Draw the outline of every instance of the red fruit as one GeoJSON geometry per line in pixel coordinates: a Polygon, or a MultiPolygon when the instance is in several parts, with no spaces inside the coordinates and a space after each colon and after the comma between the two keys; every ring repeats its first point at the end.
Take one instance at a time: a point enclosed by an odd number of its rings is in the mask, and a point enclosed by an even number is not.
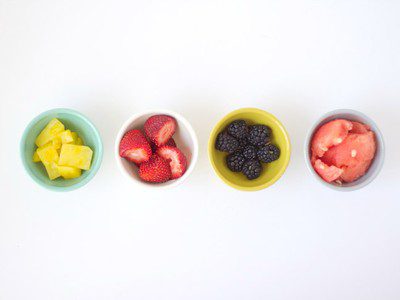
{"type": "Polygon", "coordinates": [[[366,161],[372,160],[375,154],[376,149],[375,136],[373,132],[369,130],[369,132],[362,134],[349,133],[346,139],[340,144],[336,146],[330,148],[324,155],[321,159],[328,165],[334,165],[338,167],[347,166],[353,166],[366,161]]]}
{"type": "Polygon", "coordinates": [[[171,170],[172,175],[171,179],[176,179],[180,177],[185,173],[187,166],[187,161],[185,156],[178,148],[170,146],[163,146],[158,149],[157,150],[157,154],[162,157],[169,162],[169,163],[171,170]]]}
{"type": "Polygon", "coordinates": [[[361,162],[355,165],[346,167],[343,167],[343,172],[340,177],[344,182],[352,182],[356,180],[365,174],[370,166],[372,162],[372,160],[368,160],[368,161],[361,162]]]}
{"type": "Polygon", "coordinates": [[[340,144],[346,137],[353,126],[352,122],[342,119],[338,119],[329,122],[320,127],[314,135],[311,146],[312,153],[317,157],[322,157],[327,150],[331,147],[340,144]]]}
{"type": "Polygon", "coordinates": [[[335,166],[329,166],[323,162],[319,159],[317,159],[314,164],[314,168],[317,173],[327,182],[331,182],[336,180],[337,179],[342,175],[343,171],[343,170],[335,166]]]}
{"type": "MultiPolygon", "coordinates": [[[[165,145],[168,146],[176,147],[176,144],[173,138],[170,138],[165,145]]],[[[154,153],[156,152],[158,148],[154,143],[150,141],[150,145],[153,152],[154,153]]]]}
{"type": "Polygon", "coordinates": [[[131,130],[126,133],[123,137],[120,142],[119,148],[119,152],[120,156],[124,158],[137,164],[139,164],[149,160],[152,154],[151,147],[143,133],[139,130],[131,130]]]}
{"type": "Polygon", "coordinates": [[[172,117],[165,115],[155,115],[146,120],[144,125],[144,129],[145,133],[150,140],[158,147],[165,145],[175,132],[177,125],[176,120],[172,117]]]}
{"type": "Polygon", "coordinates": [[[351,133],[355,133],[360,134],[366,133],[370,131],[370,127],[369,126],[358,122],[352,121],[353,127],[349,132],[351,133]]]}
{"type": "Polygon", "coordinates": [[[139,168],[139,177],[143,180],[147,182],[160,183],[168,181],[171,177],[171,171],[169,163],[164,159],[156,154],[153,154],[150,159],[146,162],[142,163],[139,168]]]}

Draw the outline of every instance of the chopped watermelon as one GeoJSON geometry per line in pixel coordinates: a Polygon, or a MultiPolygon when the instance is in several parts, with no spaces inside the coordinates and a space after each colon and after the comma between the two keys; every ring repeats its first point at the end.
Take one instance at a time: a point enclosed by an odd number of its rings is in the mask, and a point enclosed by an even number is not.
{"type": "Polygon", "coordinates": [[[371,131],[369,126],[358,122],[353,122],[341,119],[338,119],[322,125],[315,134],[311,143],[311,162],[316,172],[327,182],[351,182],[358,179],[366,173],[372,162],[376,151],[375,133],[371,131]]]}
{"type": "Polygon", "coordinates": [[[370,127],[367,125],[357,122],[353,121],[352,124],[353,124],[353,128],[350,131],[350,133],[354,133],[361,134],[366,133],[370,131],[370,127]]]}
{"type": "Polygon", "coordinates": [[[317,173],[327,182],[332,182],[338,179],[342,175],[343,171],[342,169],[335,166],[329,166],[323,162],[319,159],[317,159],[314,164],[314,168],[317,173]]]}
{"type": "Polygon", "coordinates": [[[313,137],[311,146],[311,150],[314,155],[318,157],[322,157],[327,150],[331,147],[339,144],[347,137],[348,133],[352,128],[353,126],[352,122],[342,119],[338,119],[327,123],[320,127],[313,137]]]}
{"type": "Polygon", "coordinates": [[[324,155],[322,159],[326,164],[330,165],[334,165],[338,167],[347,166],[352,166],[361,163],[365,161],[372,160],[375,154],[376,148],[374,133],[370,131],[370,132],[363,134],[358,134],[350,133],[346,139],[340,144],[336,146],[331,147],[324,155]]]}
{"type": "Polygon", "coordinates": [[[368,161],[361,162],[355,165],[351,166],[346,166],[342,168],[343,172],[339,178],[345,182],[352,182],[358,179],[365,174],[368,170],[372,162],[372,160],[368,160],[368,161]]]}

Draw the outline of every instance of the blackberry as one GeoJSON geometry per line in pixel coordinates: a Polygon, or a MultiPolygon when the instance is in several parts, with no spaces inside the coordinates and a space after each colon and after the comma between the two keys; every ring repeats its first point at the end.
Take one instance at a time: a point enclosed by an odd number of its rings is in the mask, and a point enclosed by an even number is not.
{"type": "Polygon", "coordinates": [[[264,125],[252,125],[254,126],[250,126],[249,130],[248,139],[249,143],[255,146],[260,147],[266,144],[270,141],[271,133],[271,129],[268,127],[264,125]]]}
{"type": "Polygon", "coordinates": [[[224,152],[232,153],[234,152],[238,149],[239,145],[239,141],[230,135],[226,132],[222,132],[220,133],[219,133],[216,140],[215,147],[218,150],[224,152]]]}
{"type": "Polygon", "coordinates": [[[280,150],[277,146],[270,144],[264,146],[259,148],[257,152],[257,156],[259,160],[265,163],[269,163],[276,160],[280,157],[280,150]]]}
{"type": "Polygon", "coordinates": [[[244,147],[242,151],[243,155],[246,159],[255,159],[257,155],[257,150],[254,146],[250,145],[248,145],[244,147]]]}
{"type": "Polygon", "coordinates": [[[226,158],[226,162],[229,169],[234,172],[238,172],[242,171],[242,168],[245,161],[245,157],[239,152],[234,152],[236,153],[229,154],[226,158]]]}
{"type": "Polygon", "coordinates": [[[254,159],[250,159],[252,160],[247,160],[243,165],[242,169],[242,173],[247,177],[247,179],[251,180],[255,179],[259,177],[262,171],[262,167],[261,163],[258,160],[254,159]]]}
{"type": "Polygon", "coordinates": [[[238,140],[239,141],[239,145],[238,150],[242,150],[248,145],[248,141],[247,138],[243,138],[238,140]]]}
{"type": "Polygon", "coordinates": [[[248,129],[247,125],[245,121],[240,119],[232,122],[227,126],[227,132],[234,137],[238,139],[241,139],[246,137],[248,133],[248,129]]]}

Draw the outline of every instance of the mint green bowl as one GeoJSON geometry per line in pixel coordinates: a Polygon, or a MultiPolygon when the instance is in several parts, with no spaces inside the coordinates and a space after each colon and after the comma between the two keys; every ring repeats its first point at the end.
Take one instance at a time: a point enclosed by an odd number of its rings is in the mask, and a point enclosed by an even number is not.
{"type": "Polygon", "coordinates": [[[24,132],[20,144],[20,153],[22,161],[26,171],[35,182],[44,187],[53,191],[70,191],[82,187],[94,177],[98,170],[101,164],[103,153],[103,145],[99,133],[93,124],[84,116],[78,112],[70,109],[60,108],[47,111],[42,113],[36,117],[29,123],[24,132]],[[77,178],[67,180],[60,178],[54,180],[50,180],[42,163],[36,163],[32,161],[32,157],[36,148],[35,139],[52,118],[57,118],[65,125],[66,129],[77,132],[79,136],[83,139],[85,145],[89,146],[93,151],[93,156],[90,170],[82,172],[81,176],[77,178]]]}

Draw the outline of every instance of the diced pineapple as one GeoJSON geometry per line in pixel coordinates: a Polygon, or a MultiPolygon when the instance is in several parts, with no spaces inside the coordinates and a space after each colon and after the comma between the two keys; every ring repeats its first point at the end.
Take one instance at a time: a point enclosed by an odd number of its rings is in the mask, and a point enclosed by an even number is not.
{"type": "Polygon", "coordinates": [[[76,144],[78,138],[78,134],[75,132],[71,132],[71,135],[73,139],[74,140],[70,143],[75,144],[76,144]]]}
{"type": "Polygon", "coordinates": [[[55,162],[43,162],[44,165],[50,180],[53,180],[61,176],[57,165],[55,162]]]}
{"type": "Polygon", "coordinates": [[[63,144],[61,150],[59,162],[59,165],[79,168],[85,170],[89,170],[92,158],[93,152],[89,147],[85,146],[76,145],[70,144],[63,144]]]}
{"type": "Polygon", "coordinates": [[[36,150],[33,155],[33,162],[40,162],[41,161],[39,156],[37,152],[37,150],[36,150]]]}
{"type": "Polygon", "coordinates": [[[77,137],[77,139],[75,143],[77,145],[83,145],[83,140],[79,137],[77,137]]]}
{"type": "Polygon", "coordinates": [[[49,142],[42,146],[37,149],[41,148],[45,148],[51,146],[53,146],[53,142],[51,141],[49,141],[49,142]]]}
{"type": "Polygon", "coordinates": [[[54,138],[61,132],[65,130],[65,128],[63,124],[57,119],[52,119],[37,137],[35,142],[38,147],[42,147],[43,146],[54,138]]]}
{"type": "Polygon", "coordinates": [[[52,140],[52,145],[56,150],[57,148],[57,150],[61,148],[62,144],[62,140],[61,137],[58,136],[56,137],[52,140]]]}
{"type": "Polygon", "coordinates": [[[58,170],[61,176],[65,179],[72,179],[81,176],[81,169],[74,167],[62,166],[58,166],[58,170]]]}
{"type": "Polygon", "coordinates": [[[37,149],[37,153],[40,159],[43,163],[53,163],[51,162],[57,163],[59,159],[59,156],[57,150],[52,146],[48,146],[46,147],[37,149]]]}
{"type": "Polygon", "coordinates": [[[62,132],[59,135],[59,136],[61,139],[61,143],[64,144],[72,143],[74,140],[73,136],[70,130],[66,130],[62,132]]]}

